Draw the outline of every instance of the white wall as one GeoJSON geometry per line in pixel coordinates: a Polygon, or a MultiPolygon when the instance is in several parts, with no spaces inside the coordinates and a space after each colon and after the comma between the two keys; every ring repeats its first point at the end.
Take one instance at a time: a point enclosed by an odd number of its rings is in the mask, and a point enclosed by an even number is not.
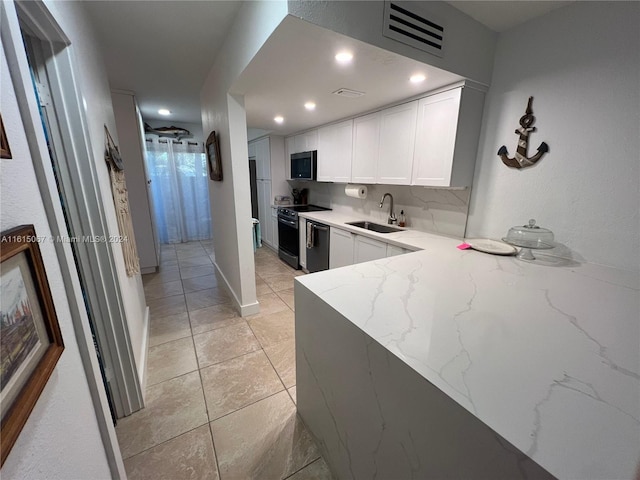
{"type": "Polygon", "coordinates": [[[487,85],[490,81],[494,48],[497,35],[486,27],[445,2],[405,2],[410,9],[418,11],[424,9],[431,16],[442,22],[446,22],[445,51],[442,58],[422,51],[382,35],[384,12],[384,2],[380,0],[358,1],[305,1],[289,0],[289,13],[317,25],[399,54],[451,72],[487,85]]]}
{"type": "MultiPolygon", "coordinates": [[[[93,154],[97,167],[98,177],[109,233],[114,236],[119,234],[108,171],[104,158],[104,125],[107,126],[117,145],[118,141],[110,89],[107,78],[107,74],[97,42],[94,36],[92,26],[81,2],[69,2],[47,1],[45,3],[70,40],[75,56],[79,74],[79,88],[82,93],[86,108],[86,115],[93,154]]],[[[112,249],[118,274],[118,278],[136,363],[139,367],[144,362],[147,328],[145,321],[146,303],[140,274],[127,277],[121,244],[113,243],[112,249]]]]}
{"type": "MultiPolygon", "coordinates": [[[[107,479],[111,476],[75,334],[59,261],[53,243],[46,242],[39,244],[65,346],[63,354],[28,420],[2,468],[2,479],[57,479],[84,478],[107,479]]],[[[34,224],[38,236],[52,236],[34,170],[23,124],[5,55],[6,46],[2,45],[0,77],[2,81],[0,109],[14,159],[0,161],[1,207],[0,228],[4,230],[22,224],[34,224]]]]}
{"type": "Polygon", "coordinates": [[[531,217],[554,232],[557,241],[571,249],[574,258],[627,269],[638,269],[640,245],[640,156],[640,4],[636,2],[576,2],[504,33],[498,39],[492,84],[486,102],[467,230],[469,236],[501,238],[512,225],[525,224],[531,217]],[[503,165],[496,153],[500,145],[506,145],[511,155],[515,152],[517,137],[514,133],[529,96],[534,96],[533,108],[538,131],[532,134],[529,155],[533,155],[542,140],[548,143],[551,151],[533,167],[520,170],[510,169],[503,165]]]}
{"type": "Polygon", "coordinates": [[[215,130],[219,136],[222,160],[223,182],[209,182],[216,264],[233,295],[237,307],[243,314],[254,313],[257,309],[251,228],[250,184],[249,179],[246,117],[242,98],[233,96],[228,93],[233,83],[287,13],[286,1],[266,1],[262,2],[246,2],[241,8],[226,40],[218,55],[201,91],[203,129],[206,133],[215,130]]]}
{"type": "Polygon", "coordinates": [[[459,190],[439,189],[392,185],[368,185],[368,195],[366,199],[359,199],[345,196],[345,184],[322,183],[316,182],[290,182],[293,188],[306,188],[310,190],[309,203],[329,207],[336,211],[371,219],[380,223],[387,223],[389,208],[389,199],[385,200],[383,208],[379,208],[379,203],[384,193],[392,193],[394,200],[394,209],[395,213],[398,218],[402,209],[405,214],[408,228],[458,237],[464,237],[470,194],[470,189],[459,190]]]}

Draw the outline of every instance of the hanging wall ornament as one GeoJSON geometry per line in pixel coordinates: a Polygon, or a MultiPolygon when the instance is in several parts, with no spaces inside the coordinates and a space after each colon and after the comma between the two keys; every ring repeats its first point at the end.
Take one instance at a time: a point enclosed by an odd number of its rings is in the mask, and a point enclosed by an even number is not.
{"type": "Polygon", "coordinates": [[[130,211],[128,195],[122,161],[118,150],[105,125],[106,137],[106,144],[105,159],[107,163],[110,176],[112,193],[120,236],[109,240],[121,242],[127,276],[132,276],[140,273],[140,269],[139,260],[130,211]],[[113,161],[116,156],[119,161],[113,161]]]}
{"type": "Polygon", "coordinates": [[[529,97],[528,104],[524,116],[521,117],[519,122],[521,127],[515,130],[515,133],[519,135],[518,146],[514,158],[509,158],[506,146],[501,146],[497,154],[501,157],[503,163],[509,167],[520,169],[531,166],[540,160],[545,153],[549,151],[548,145],[544,142],[541,143],[536,154],[532,158],[527,157],[529,137],[530,133],[535,132],[537,128],[532,126],[536,120],[533,115],[532,106],[533,97],[529,97]]]}

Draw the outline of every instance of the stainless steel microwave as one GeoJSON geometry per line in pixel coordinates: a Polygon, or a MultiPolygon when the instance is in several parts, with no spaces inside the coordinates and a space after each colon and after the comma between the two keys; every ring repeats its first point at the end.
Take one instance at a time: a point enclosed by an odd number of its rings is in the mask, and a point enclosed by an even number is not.
{"type": "Polygon", "coordinates": [[[317,151],[315,150],[291,154],[291,180],[316,180],[317,172],[317,151]]]}

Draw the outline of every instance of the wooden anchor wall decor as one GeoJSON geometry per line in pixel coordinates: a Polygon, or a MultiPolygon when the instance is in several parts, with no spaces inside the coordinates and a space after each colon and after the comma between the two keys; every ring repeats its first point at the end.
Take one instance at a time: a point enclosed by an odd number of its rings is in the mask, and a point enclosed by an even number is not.
{"type": "Polygon", "coordinates": [[[530,133],[535,132],[537,128],[532,126],[535,121],[532,109],[532,103],[533,97],[529,97],[525,115],[521,117],[519,121],[521,128],[516,129],[515,133],[519,135],[518,146],[514,158],[509,158],[507,149],[504,145],[499,149],[498,154],[504,164],[510,167],[519,169],[531,166],[540,160],[544,154],[549,151],[548,145],[543,141],[538,148],[537,153],[531,158],[527,157],[528,144],[530,133]]]}

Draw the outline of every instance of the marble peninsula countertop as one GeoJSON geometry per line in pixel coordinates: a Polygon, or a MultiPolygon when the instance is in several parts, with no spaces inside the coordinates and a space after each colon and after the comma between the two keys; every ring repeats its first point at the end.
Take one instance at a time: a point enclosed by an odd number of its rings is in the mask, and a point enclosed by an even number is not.
{"type": "Polygon", "coordinates": [[[355,325],[559,479],[633,479],[640,456],[640,273],[571,262],[552,267],[524,262],[512,257],[495,256],[472,250],[457,250],[460,240],[411,230],[388,234],[377,234],[343,224],[347,221],[363,220],[334,212],[314,212],[299,215],[416,251],[402,255],[298,277],[301,283],[355,325]]]}

